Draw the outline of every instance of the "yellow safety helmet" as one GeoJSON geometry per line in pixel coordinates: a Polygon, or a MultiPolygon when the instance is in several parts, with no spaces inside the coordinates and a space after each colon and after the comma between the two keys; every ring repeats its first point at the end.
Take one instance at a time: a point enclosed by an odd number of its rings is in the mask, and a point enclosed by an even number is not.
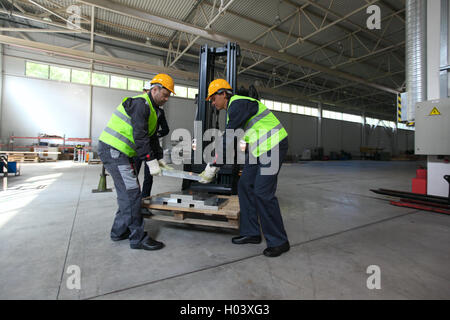
{"type": "Polygon", "coordinates": [[[159,84],[174,94],[175,94],[174,89],[174,82],[173,78],[166,74],[157,74],[151,81],[150,83],[153,84],[159,84]]]}
{"type": "Polygon", "coordinates": [[[209,86],[208,89],[208,97],[206,98],[207,102],[211,97],[219,91],[222,90],[232,90],[232,88],[228,82],[226,80],[222,79],[217,79],[213,81],[212,81],[209,86]]]}

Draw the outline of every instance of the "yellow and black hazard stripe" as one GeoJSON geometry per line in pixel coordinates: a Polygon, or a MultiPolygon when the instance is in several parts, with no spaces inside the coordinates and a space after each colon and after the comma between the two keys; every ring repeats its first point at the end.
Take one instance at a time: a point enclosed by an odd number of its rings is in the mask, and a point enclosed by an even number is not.
{"type": "Polygon", "coordinates": [[[400,94],[398,94],[397,104],[398,112],[398,122],[402,122],[402,99],[400,94]]]}

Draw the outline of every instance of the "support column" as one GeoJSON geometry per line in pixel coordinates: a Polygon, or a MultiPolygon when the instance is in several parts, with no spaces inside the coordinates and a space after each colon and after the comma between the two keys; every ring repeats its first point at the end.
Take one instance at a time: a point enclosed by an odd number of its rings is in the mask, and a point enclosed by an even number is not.
{"type": "Polygon", "coordinates": [[[366,147],[366,118],[365,111],[363,111],[362,116],[363,122],[362,120],[361,135],[361,147],[366,147]]]}
{"type": "MultiPolygon", "coordinates": [[[[94,60],[91,60],[90,73],[90,86],[89,107],[89,139],[91,139],[91,141],[88,145],[92,146],[92,125],[93,103],[93,88],[92,79],[94,68],[93,69],[94,64],[94,60]]],[[[95,16],[95,8],[93,5],[91,8],[91,30],[90,49],[90,53],[94,53],[95,49],[94,44],[94,38],[95,16]]]]}
{"type": "Polygon", "coordinates": [[[2,122],[3,120],[3,95],[4,75],[4,55],[3,51],[4,49],[4,45],[0,43],[0,144],[6,143],[6,138],[7,137],[3,138],[3,133],[1,129],[3,126],[2,122]]]}
{"type": "Polygon", "coordinates": [[[319,115],[318,119],[317,134],[317,148],[321,148],[323,146],[322,135],[322,114],[323,106],[321,102],[319,102],[318,105],[319,115]]]}

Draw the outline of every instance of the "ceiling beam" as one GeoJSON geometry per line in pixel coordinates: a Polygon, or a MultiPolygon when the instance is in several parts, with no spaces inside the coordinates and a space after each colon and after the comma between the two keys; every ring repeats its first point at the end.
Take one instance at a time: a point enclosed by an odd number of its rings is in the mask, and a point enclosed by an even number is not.
{"type": "MultiPolygon", "coordinates": [[[[52,53],[60,56],[73,58],[88,62],[92,60],[96,63],[113,66],[128,70],[134,70],[142,72],[147,72],[151,74],[160,73],[167,73],[171,75],[176,79],[186,79],[194,81],[198,79],[198,73],[187,72],[163,67],[135,61],[111,57],[90,52],[80,51],[33,41],[29,41],[7,36],[0,35],[0,43],[4,44],[47,53],[52,53]]],[[[308,101],[315,103],[321,102],[328,105],[341,107],[346,109],[358,111],[358,107],[349,104],[337,103],[323,99],[317,98],[311,99],[290,89],[272,90],[274,89],[257,86],[257,90],[262,93],[287,99],[292,99],[308,101]]],[[[385,113],[377,113],[381,116],[387,117],[395,115],[394,111],[392,115],[385,113]]],[[[249,85],[250,83],[243,81],[243,84],[249,85]]]]}
{"type": "Polygon", "coordinates": [[[245,40],[209,30],[205,30],[202,28],[174,19],[167,18],[148,13],[141,10],[104,0],[78,0],[78,2],[89,5],[93,5],[102,9],[123,15],[171,29],[195,35],[215,42],[224,43],[229,41],[238,42],[241,48],[271,56],[279,60],[288,62],[297,65],[310,68],[321,72],[369,86],[379,90],[388,92],[394,94],[398,94],[397,90],[378,84],[369,82],[362,78],[343,72],[331,69],[327,67],[298,58],[289,54],[278,52],[274,50],[250,43],[245,40]]]}
{"type": "Polygon", "coordinates": [[[8,36],[0,35],[0,43],[48,53],[53,53],[61,56],[74,58],[88,62],[93,61],[96,63],[110,65],[123,68],[126,66],[137,71],[143,71],[154,74],[157,73],[167,73],[173,75],[173,77],[184,79],[194,80],[198,78],[197,73],[188,72],[144,63],[119,58],[115,58],[98,54],[93,52],[88,52],[77,50],[46,44],[40,42],[24,40],[8,36]]]}
{"type": "MultiPolygon", "coordinates": [[[[315,16],[320,19],[324,19],[329,23],[336,22],[326,16],[328,15],[332,15],[339,18],[339,22],[335,26],[348,33],[352,33],[356,31],[342,25],[343,21],[344,22],[351,25],[357,28],[356,32],[361,32],[376,38],[378,42],[379,41],[385,42],[389,45],[394,44],[375,33],[369,30],[365,26],[361,26],[347,19],[342,21],[343,16],[323,6],[316,2],[309,0],[304,0],[309,4],[326,13],[325,16],[309,11],[310,14],[315,16]]],[[[281,0],[297,8],[301,5],[296,3],[291,0],[281,0]]],[[[398,15],[405,11],[404,8],[394,13],[394,15],[398,15]]],[[[366,36],[361,36],[367,40],[374,41],[366,36]]],[[[374,1],[369,4],[372,4],[382,0],[377,0],[379,1],[374,1]]],[[[370,0],[365,0],[366,4],[370,0]]],[[[368,7],[365,4],[364,7],[368,7]]]]}
{"type": "MultiPolygon", "coordinates": [[[[26,13],[11,12],[0,9],[0,14],[12,15],[12,16],[27,20],[33,21],[56,27],[61,28],[60,30],[67,30],[67,33],[73,33],[73,30],[67,28],[67,25],[61,23],[50,21],[44,20],[38,16],[26,13]]],[[[127,43],[131,44],[161,51],[167,52],[170,51],[166,48],[144,43],[123,38],[98,32],[94,32],[95,36],[103,38],[127,43]]],[[[77,31],[76,33],[91,34],[89,30],[82,29],[77,31]]],[[[197,55],[187,54],[186,52],[185,56],[197,59],[198,57],[197,55]]],[[[43,29],[37,28],[35,30],[41,30],[43,29]]],[[[121,27],[120,25],[116,25],[116,27],[121,27]]],[[[62,33],[66,32],[60,31],[62,33]]]]}
{"type": "MultiPolygon", "coordinates": [[[[255,19],[251,17],[246,16],[237,12],[228,9],[227,13],[231,14],[241,19],[257,24],[266,28],[272,28],[273,26],[264,22],[255,19]]],[[[309,39],[308,39],[303,41],[314,46],[317,47],[314,52],[319,49],[324,49],[334,53],[334,54],[341,55],[341,52],[329,46],[333,43],[325,44],[323,45],[309,39]]],[[[246,67],[239,71],[239,74],[249,70],[271,58],[272,57],[268,56],[246,67]]],[[[272,30],[287,36],[299,39],[299,35],[295,33],[290,34],[290,33],[285,31],[278,26],[272,30]]],[[[366,61],[362,63],[372,68],[377,68],[366,61]]],[[[350,59],[351,57],[342,54],[342,58],[350,59]]],[[[213,6],[208,2],[204,2],[203,4],[209,6],[213,6]]],[[[342,40],[350,36],[351,35],[346,35],[342,40]]],[[[335,40],[334,42],[339,40],[335,40]]],[[[305,8],[302,9],[305,10],[305,8]]]]}

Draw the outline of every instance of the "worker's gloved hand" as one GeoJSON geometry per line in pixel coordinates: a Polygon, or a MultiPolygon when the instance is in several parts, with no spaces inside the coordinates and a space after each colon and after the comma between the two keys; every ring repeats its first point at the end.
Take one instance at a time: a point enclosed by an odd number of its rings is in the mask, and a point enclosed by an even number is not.
{"type": "Polygon", "coordinates": [[[214,178],[217,173],[220,169],[219,167],[215,167],[208,164],[203,172],[200,174],[199,175],[202,179],[198,182],[206,184],[211,182],[214,178]]]}
{"type": "Polygon", "coordinates": [[[161,159],[159,160],[158,161],[159,165],[161,169],[170,170],[174,170],[174,168],[170,166],[162,159],[161,159]]]}
{"type": "Polygon", "coordinates": [[[161,169],[158,160],[154,159],[156,160],[147,161],[146,164],[148,165],[150,173],[153,176],[160,175],[161,173],[161,169]]]}

